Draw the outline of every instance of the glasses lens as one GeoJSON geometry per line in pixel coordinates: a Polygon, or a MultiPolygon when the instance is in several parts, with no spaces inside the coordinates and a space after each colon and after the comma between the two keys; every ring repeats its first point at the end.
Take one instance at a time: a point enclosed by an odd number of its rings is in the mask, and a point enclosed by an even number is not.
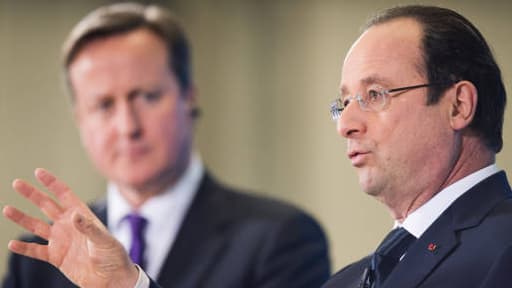
{"type": "Polygon", "coordinates": [[[341,115],[341,113],[343,109],[343,107],[341,99],[338,98],[332,102],[331,101],[330,110],[330,114],[333,121],[334,121],[338,120],[341,115]]]}
{"type": "Polygon", "coordinates": [[[369,90],[364,96],[365,96],[361,102],[360,100],[360,105],[363,110],[368,111],[379,111],[383,109],[386,103],[386,91],[369,90]]]}

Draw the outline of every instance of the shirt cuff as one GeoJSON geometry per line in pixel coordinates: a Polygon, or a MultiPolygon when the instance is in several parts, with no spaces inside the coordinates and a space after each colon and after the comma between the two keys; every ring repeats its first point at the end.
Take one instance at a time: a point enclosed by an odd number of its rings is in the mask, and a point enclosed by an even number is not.
{"type": "Polygon", "coordinates": [[[149,288],[150,286],[150,282],[149,278],[139,265],[135,264],[136,267],[139,272],[138,278],[134,288],[149,288]]]}

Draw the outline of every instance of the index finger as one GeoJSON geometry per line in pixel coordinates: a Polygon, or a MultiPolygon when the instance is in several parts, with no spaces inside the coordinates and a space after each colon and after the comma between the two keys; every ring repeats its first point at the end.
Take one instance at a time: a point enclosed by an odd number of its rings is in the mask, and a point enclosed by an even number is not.
{"type": "Polygon", "coordinates": [[[51,192],[55,195],[63,207],[71,207],[78,206],[83,204],[81,200],[77,197],[67,185],[47,170],[40,168],[35,169],[35,175],[38,181],[43,185],[51,192]]]}

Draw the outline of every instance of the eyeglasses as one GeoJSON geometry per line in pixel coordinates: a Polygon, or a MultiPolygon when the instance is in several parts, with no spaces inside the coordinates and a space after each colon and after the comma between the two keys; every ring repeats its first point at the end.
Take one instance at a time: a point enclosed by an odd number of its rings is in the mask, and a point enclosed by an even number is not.
{"type": "Polygon", "coordinates": [[[360,93],[353,96],[349,96],[344,98],[338,98],[331,103],[330,108],[330,114],[333,121],[337,121],[341,116],[344,109],[349,105],[352,100],[357,100],[360,107],[363,111],[372,111],[376,112],[380,111],[386,107],[388,96],[393,93],[415,89],[426,87],[442,85],[451,85],[457,82],[446,82],[444,83],[430,83],[411,86],[402,87],[398,88],[380,90],[370,89],[362,94],[360,93]]]}

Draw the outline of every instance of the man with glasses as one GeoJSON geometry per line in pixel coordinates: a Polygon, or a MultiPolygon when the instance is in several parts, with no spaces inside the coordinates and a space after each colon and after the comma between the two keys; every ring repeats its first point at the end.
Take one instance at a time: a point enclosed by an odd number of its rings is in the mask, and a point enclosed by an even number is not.
{"type": "MultiPolygon", "coordinates": [[[[39,179],[50,185],[50,190],[59,191],[60,205],[19,181],[14,182],[15,188],[41,207],[45,215],[53,222],[52,226],[21,214],[10,207],[3,211],[18,223],[41,226],[30,231],[43,239],[29,239],[42,244],[49,240],[48,246],[32,246],[37,253],[26,255],[49,262],[64,272],[76,285],[84,287],[104,287],[100,283],[83,279],[89,276],[112,282],[113,287],[122,287],[123,281],[130,282],[130,277],[113,277],[134,269],[132,262],[137,264],[162,287],[259,287],[272,288],[290,287],[317,288],[329,278],[329,260],[325,235],[316,221],[299,209],[274,200],[248,195],[219,183],[205,167],[193,147],[194,125],[198,117],[187,38],[178,22],[168,11],[156,6],[124,3],[102,7],[92,12],[74,27],[64,47],[64,66],[73,102],[73,109],[83,144],[93,162],[109,182],[106,200],[93,203],[91,211],[76,198],[61,195],[63,186],[53,181],[50,175],[39,169],[37,173],[39,179]],[[72,215],[73,211],[78,211],[105,231],[102,221],[119,242],[108,237],[91,242],[66,229],[66,218],[72,215]],[[107,271],[70,272],[87,262],[89,255],[107,271]],[[124,253],[129,250],[129,256],[118,261],[108,253],[124,253]],[[87,249],[91,254],[80,254],[80,249],[87,249]]],[[[3,288],[77,287],[51,265],[19,255],[12,254],[3,288]]],[[[17,243],[10,247],[15,252],[21,252],[17,243]]]]}
{"type": "Polygon", "coordinates": [[[373,287],[392,288],[433,287],[437,288],[510,287],[509,274],[512,268],[512,194],[505,173],[495,166],[495,156],[502,148],[502,129],[506,95],[499,68],[483,36],[467,19],[453,11],[437,7],[405,6],[385,10],[370,20],[362,34],[349,51],[345,59],[341,77],[340,98],[331,104],[331,116],[336,121],[338,133],[347,140],[347,156],[356,170],[362,190],[386,205],[395,221],[395,227],[372,254],[346,267],[332,277],[323,287],[373,287]]]}
{"type": "MultiPolygon", "coordinates": [[[[436,7],[404,6],[383,11],[370,21],[364,32],[351,48],[345,60],[341,78],[340,97],[330,108],[341,136],[347,139],[348,157],[357,171],[362,189],[385,204],[396,221],[396,227],[372,254],[338,272],[324,287],[329,288],[410,288],[415,287],[430,288],[486,288],[509,287],[512,264],[512,193],[504,173],[495,166],[495,156],[502,148],[502,127],[506,96],[500,71],[484,38],[468,20],[451,10],[436,7]]],[[[59,223],[68,231],[104,256],[110,255],[110,261],[99,261],[85,248],[76,252],[88,261],[80,267],[63,265],[60,269],[73,280],[78,270],[83,275],[106,275],[111,279],[135,279],[144,275],[131,266],[125,254],[119,252],[119,246],[84,209],[73,210],[80,202],[61,185],[52,185],[56,179],[41,170],[39,178],[56,193],[72,213],[73,223],[59,223]],[[110,271],[106,264],[127,268],[110,271]],[[111,243],[105,247],[96,243],[111,243]]],[[[48,261],[47,247],[33,247],[16,242],[10,248],[19,253],[38,256],[48,261]]],[[[85,287],[90,281],[108,288],[105,277],[92,277],[81,280],[85,287]]],[[[47,226],[34,223],[25,224],[12,214],[7,216],[29,229],[36,230],[47,226]]]]}

